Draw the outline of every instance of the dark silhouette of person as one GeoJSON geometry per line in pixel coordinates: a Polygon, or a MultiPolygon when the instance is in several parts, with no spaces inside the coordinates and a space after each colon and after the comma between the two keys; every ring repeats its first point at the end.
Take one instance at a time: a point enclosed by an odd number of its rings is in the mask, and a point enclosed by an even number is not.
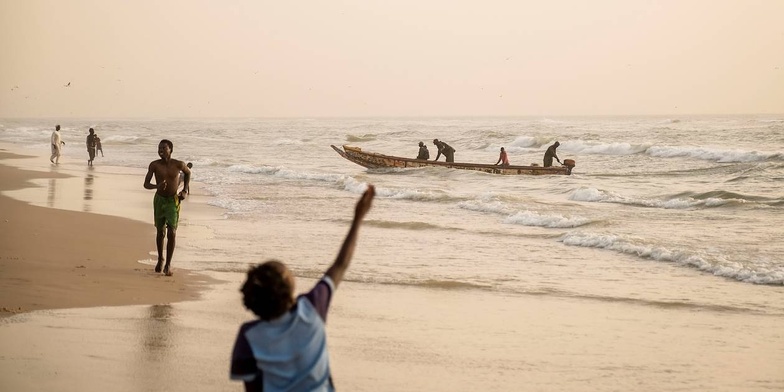
{"type": "Polygon", "coordinates": [[[421,141],[419,143],[419,150],[418,155],[416,159],[423,160],[428,160],[430,156],[429,151],[426,145],[421,141]]]}
{"type": "Polygon", "coordinates": [[[93,128],[89,128],[89,134],[86,139],[86,145],[88,153],[88,165],[91,166],[93,165],[93,160],[95,159],[97,146],[97,136],[95,133],[93,128]]]}
{"type": "Polygon", "coordinates": [[[456,150],[450,146],[446,143],[438,140],[439,139],[434,139],[433,144],[437,146],[438,150],[437,157],[433,160],[438,161],[439,157],[443,154],[446,159],[446,162],[454,162],[454,154],[456,150]]]}
{"type": "Polygon", "coordinates": [[[557,147],[561,144],[557,141],[547,149],[544,155],[543,164],[544,167],[551,167],[554,158],[560,164],[561,162],[557,156],[556,151],[557,147]]]}

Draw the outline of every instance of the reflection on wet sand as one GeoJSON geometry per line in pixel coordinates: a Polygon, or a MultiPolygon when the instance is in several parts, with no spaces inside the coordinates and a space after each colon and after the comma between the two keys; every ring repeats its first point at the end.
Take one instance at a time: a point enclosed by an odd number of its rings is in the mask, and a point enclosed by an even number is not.
{"type": "Polygon", "coordinates": [[[168,353],[168,349],[172,347],[172,325],[171,320],[173,316],[173,307],[169,304],[162,305],[153,305],[148,308],[148,318],[142,321],[145,323],[143,340],[144,352],[150,357],[149,360],[159,360],[168,353]]]}
{"type": "Polygon", "coordinates": [[[49,208],[54,207],[54,203],[56,195],[56,191],[57,179],[53,178],[52,178],[48,180],[47,205],[49,208]]]}
{"type": "Polygon", "coordinates": [[[83,210],[85,212],[91,212],[92,210],[93,191],[94,175],[89,173],[88,173],[84,179],[84,192],[83,201],[84,199],[83,210]]]}
{"type": "Polygon", "coordinates": [[[145,375],[144,377],[134,377],[134,381],[139,384],[137,390],[156,390],[161,385],[165,385],[165,379],[167,375],[166,368],[171,367],[175,348],[174,336],[178,330],[173,323],[174,309],[169,303],[162,305],[153,305],[148,308],[147,317],[138,321],[142,322],[140,334],[142,341],[139,360],[135,361],[138,369],[135,373],[145,375]]]}

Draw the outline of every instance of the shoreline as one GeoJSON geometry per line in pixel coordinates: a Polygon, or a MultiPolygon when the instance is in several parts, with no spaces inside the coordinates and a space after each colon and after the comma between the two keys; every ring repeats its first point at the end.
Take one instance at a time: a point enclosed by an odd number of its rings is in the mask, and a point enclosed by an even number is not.
{"type": "MultiPolygon", "coordinates": [[[[40,156],[20,155],[6,145],[0,145],[0,152],[0,234],[0,317],[37,310],[168,303],[199,299],[207,285],[216,282],[214,278],[177,267],[175,256],[173,264],[175,275],[168,277],[153,272],[152,267],[138,261],[151,258],[150,252],[155,252],[155,229],[151,223],[145,223],[129,217],[103,215],[91,212],[67,210],[33,205],[30,200],[21,201],[6,195],[10,191],[23,191],[35,187],[34,180],[66,181],[74,176],[69,174],[31,170],[39,168],[9,164],[7,160],[32,158],[46,161],[46,157],[40,156]]],[[[120,215],[134,216],[137,211],[123,209],[126,199],[147,198],[147,194],[140,191],[132,194],[120,192],[111,195],[111,201],[120,215]]],[[[102,174],[101,181],[111,182],[120,181],[116,176],[102,174]]],[[[83,199],[89,199],[86,190],[83,199]]]]}

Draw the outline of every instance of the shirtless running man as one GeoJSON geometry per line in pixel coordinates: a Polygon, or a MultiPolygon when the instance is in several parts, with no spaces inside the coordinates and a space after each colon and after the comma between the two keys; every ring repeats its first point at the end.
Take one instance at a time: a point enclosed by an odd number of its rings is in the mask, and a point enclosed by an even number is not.
{"type": "Polygon", "coordinates": [[[143,186],[147,189],[157,189],[153,200],[154,210],[154,222],[157,230],[156,241],[158,256],[155,272],[163,272],[167,277],[172,275],[170,267],[176,241],[176,231],[179,218],[180,202],[189,192],[190,170],[184,162],[171,158],[174,143],[165,139],[159,143],[158,154],[161,159],[150,162],[143,186]],[[179,172],[184,172],[183,190],[177,195],[179,172]],[[165,265],[163,265],[163,245],[164,235],[168,238],[165,265]],[[154,174],[156,184],[150,183],[154,174]]]}

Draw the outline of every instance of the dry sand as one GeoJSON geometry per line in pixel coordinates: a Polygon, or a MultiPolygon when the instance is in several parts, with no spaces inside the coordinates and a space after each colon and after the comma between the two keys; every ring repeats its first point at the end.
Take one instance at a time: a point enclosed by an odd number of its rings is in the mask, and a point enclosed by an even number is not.
{"type": "MultiPolygon", "coordinates": [[[[192,274],[185,270],[177,270],[174,277],[166,277],[137,262],[150,257],[149,252],[155,250],[155,230],[153,225],[119,217],[41,207],[0,195],[0,315],[7,316],[11,314],[33,310],[118,305],[167,303],[197,298],[205,280],[203,276],[192,274]]],[[[68,176],[60,173],[24,170],[4,164],[4,160],[26,158],[0,149],[0,191],[4,192],[31,186],[30,180],[37,178],[62,178],[68,176]]]]}

